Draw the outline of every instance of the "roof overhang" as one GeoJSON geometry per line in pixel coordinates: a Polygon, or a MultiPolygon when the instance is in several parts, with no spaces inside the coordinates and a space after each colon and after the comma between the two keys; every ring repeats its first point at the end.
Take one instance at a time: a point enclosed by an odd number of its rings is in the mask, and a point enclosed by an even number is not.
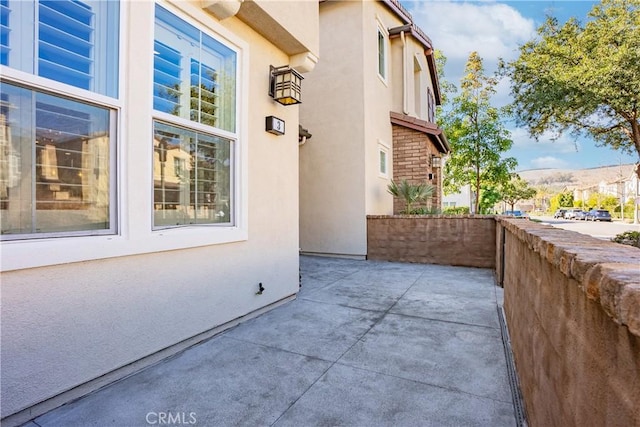
{"type": "Polygon", "coordinates": [[[390,112],[390,119],[392,124],[415,130],[426,134],[440,153],[446,155],[450,153],[450,147],[443,130],[434,124],[408,115],[394,112],[390,112]]]}

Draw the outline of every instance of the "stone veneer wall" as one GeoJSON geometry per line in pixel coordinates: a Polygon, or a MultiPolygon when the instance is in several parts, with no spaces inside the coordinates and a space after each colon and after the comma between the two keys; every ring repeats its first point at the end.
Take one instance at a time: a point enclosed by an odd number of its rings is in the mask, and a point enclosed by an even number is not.
{"type": "Polygon", "coordinates": [[[383,216],[372,215],[367,217],[367,259],[381,260],[490,268],[495,268],[496,252],[496,223],[493,216],[468,215],[460,216],[429,215],[425,216],[407,215],[383,216]]]}
{"type": "Polygon", "coordinates": [[[600,240],[581,234],[527,221],[500,219],[497,229],[498,281],[504,284],[504,308],[517,370],[530,426],[575,426],[580,425],[607,426],[640,426],[640,249],[600,240]]]}
{"type": "MultiPolygon", "coordinates": [[[[436,187],[430,203],[415,204],[414,208],[425,207],[441,208],[441,185],[440,168],[431,168],[431,155],[441,155],[425,133],[412,129],[397,125],[392,125],[393,143],[393,180],[397,182],[405,180],[413,184],[428,182],[436,187]],[[429,180],[429,173],[433,174],[433,179],[429,180]]],[[[403,200],[394,197],[394,214],[400,213],[405,208],[405,204],[403,200]]]]}

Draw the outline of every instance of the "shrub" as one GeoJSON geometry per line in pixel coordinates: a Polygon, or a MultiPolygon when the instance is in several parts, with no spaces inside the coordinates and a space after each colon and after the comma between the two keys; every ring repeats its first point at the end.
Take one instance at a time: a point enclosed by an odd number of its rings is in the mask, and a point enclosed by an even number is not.
{"type": "Polygon", "coordinates": [[[469,207],[464,206],[460,206],[458,207],[447,207],[443,209],[443,214],[448,215],[461,215],[467,214],[471,213],[469,207]]]}
{"type": "Polygon", "coordinates": [[[627,231],[617,235],[611,239],[612,241],[618,243],[632,246],[640,248],[640,231],[627,231]]]}

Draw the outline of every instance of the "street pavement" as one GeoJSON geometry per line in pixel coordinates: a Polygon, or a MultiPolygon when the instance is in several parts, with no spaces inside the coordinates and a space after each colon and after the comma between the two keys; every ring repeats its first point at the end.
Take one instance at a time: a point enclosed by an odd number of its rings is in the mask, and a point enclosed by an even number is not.
{"type": "Polygon", "coordinates": [[[530,218],[539,220],[544,223],[549,224],[555,227],[590,235],[597,238],[608,240],[617,235],[626,231],[640,231],[640,224],[636,224],[628,223],[617,220],[611,222],[589,221],[561,219],[555,219],[551,216],[532,216],[530,218]]]}

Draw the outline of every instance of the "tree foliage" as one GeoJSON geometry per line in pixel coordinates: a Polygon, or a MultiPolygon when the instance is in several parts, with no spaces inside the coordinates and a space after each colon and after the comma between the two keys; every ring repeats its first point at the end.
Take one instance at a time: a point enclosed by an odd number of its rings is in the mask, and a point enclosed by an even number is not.
{"type": "Polygon", "coordinates": [[[465,68],[465,74],[461,80],[461,93],[453,99],[451,111],[443,115],[441,123],[451,147],[451,154],[445,165],[444,176],[444,188],[447,193],[458,192],[462,186],[469,185],[474,194],[474,212],[480,212],[480,196],[483,185],[489,183],[496,184],[509,179],[509,172],[518,164],[514,158],[501,158],[502,154],[511,148],[512,144],[509,133],[502,124],[499,110],[491,105],[490,98],[495,93],[496,79],[485,76],[481,57],[475,52],[471,52],[465,68]]]}
{"type": "Polygon", "coordinates": [[[499,189],[501,200],[510,205],[510,209],[514,211],[514,205],[520,201],[530,199],[536,196],[537,192],[535,188],[529,186],[527,182],[518,175],[514,175],[509,181],[502,184],[499,189]]]}
{"type": "Polygon", "coordinates": [[[605,145],[624,152],[640,154],[640,0],[604,0],[590,11],[588,21],[583,25],[573,18],[561,26],[555,18],[549,17],[539,29],[537,38],[521,46],[519,58],[503,66],[503,71],[511,79],[511,93],[514,99],[511,108],[518,124],[526,127],[532,137],[538,138],[546,132],[551,132],[554,138],[565,132],[577,135],[589,136],[600,145],[605,145]]]}

